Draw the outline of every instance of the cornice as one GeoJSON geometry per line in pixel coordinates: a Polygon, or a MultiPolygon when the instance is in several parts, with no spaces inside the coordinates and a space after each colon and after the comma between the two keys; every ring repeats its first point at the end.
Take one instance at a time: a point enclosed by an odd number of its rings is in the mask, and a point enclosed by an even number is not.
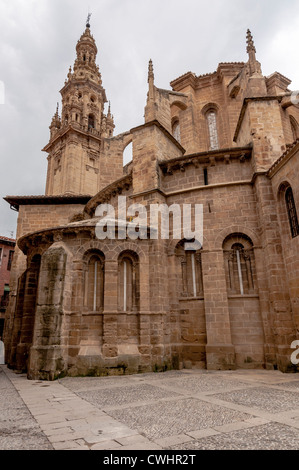
{"type": "Polygon", "coordinates": [[[118,194],[120,195],[124,190],[128,190],[132,184],[132,171],[127,175],[126,175],[107,186],[100,191],[93,197],[89,200],[84,209],[84,213],[89,217],[92,217],[94,213],[96,208],[99,204],[109,202],[112,197],[118,194]]]}
{"type": "Polygon", "coordinates": [[[13,209],[17,211],[19,210],[19,206],[26,205],[49,205],[72,204],[80,204],[84,205],[91,199],[92,195],[32,195],[28,196],[7,196],[3,198],[7,202],[8,202],[13,209]]]}
{"type": "Polygon", "coordinates": [[[267,172],[267,176],[271,179],[298,151],[299,149],[299,139],[298,139],[288,146],[287,150],[277,159],[267,172]]]}
{"type": "Polygon", "coordinates": [[[180,170],[181,171],[185,171],[185,167],[191,164],[196,167],[201,164],[214,165],[217,160],[223,160],[227,163],[229,163],[230,159],[240,159],[241,163],[247,159],[251,158],[252,146],[247,146],[245,147],[235,147],[216,150],[207,151],[199,153],[187,155],[185,156],[159,162],[159,165],[164,174],[170,174],[174,171],[180,170]]]}
{"type": "Polygon", "coordinates": [[[67,125],[60,128],[57,132],[49,142],[42,150],[42,151],[49,152],[52,146],[60,139],[67,134],[71,132],[74,132],[96,140],[100,142],[101,141],[101,137],[100,132],[95,129],[84,130],[84,129],[80,124],[73,122],[67,125]]]}

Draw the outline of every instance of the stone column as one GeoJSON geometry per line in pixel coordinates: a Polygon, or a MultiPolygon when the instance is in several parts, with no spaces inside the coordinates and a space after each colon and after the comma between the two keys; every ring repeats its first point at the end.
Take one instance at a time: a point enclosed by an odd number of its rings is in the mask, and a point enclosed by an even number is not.
{"type": "Polygon", "coordinates": [[[118,307],[117,303],[118,297],[118,260],[105,260],[105,282],[103,322],[103,356],[110,358],[116,357],[118,355],[117,334],[117,313],[118,307]]]}
{"type": "Polygon", "coordinates": [[[138,348],[140,355],[141,353],[140,364],[143,371],[151,370],[151,350],[150,335],[151,327],[150,304],[150,283],[149,270],[148,259],[144,260],[139,260],[140,283],[139,324],[139,339],[138,337],[139,343],[138,348]]]}
{"type": "MultiPolygon", "coordinates": [[[[296,332],[289,294],[285,268],[281,247],[281,242],[276,214],[276,210],[271,183],[266,176],[261,175],[256,178],[255,187],[257,202],[258,214],[263,227],[262,240],[264,255],[265,268],[267,275],[267,283],[269,299],[269,315],[268,320],[273,332],[275,352],[276,352],[276,363],[279,369],[284,372],[292,369],[292,365],[290,359],[293,351],[290,347],[293,340],[296,339],[296,332]]],[[[267,346],[271,349],[271,345],[267,346]]]]}
{"type": "Polygon", "coordinates": [[[26,272],[26,276],[24,290],[24,297],[21,308],[22,308],[22,317],[20,323],[20,334],[19,341],[16,348],[16,361],[15,365],[17,370],[25,372],[27,369],[29,352],[32,344],[36,309],[37,292],[39,279],[40,263],[40,256],[38,255],[33,258],[26,272]]]}
{"type": "Polygon", "coordinates": [[[206,352],[207,370],[220,370],[235,369],[235,352],[231,337],[229,312],[223,255],[223,251],[213,252],[206,252],[202,251],[202,258],[203,280],[207,339],[206,352]]]}
{"type": "Polygon", "coordinates": [[[8,365],[12,368],[16,368],[16,352],[19,339],[22,323],[22,318],[24,303],[24,299],[26,282],[26,278],[27,270],[19,277],[16,299],[14,311],[14,317],[13,324],[9,346],[10,346],[7,350],[6,354],[6,358],[8,365]]]}
{"type": "Polygon", "coordinates": [[[274,343],[273,328],[273,322],[271,312],[270,314],[269,292],[268,288],[267,271],[264,253],[262,247],[254,247],[254,254],[256,271],[257,281],[257,287],[259,296],[259,300],[261,316],[265,341],[264,347],[265,359],[265,367],[268,369],[273,369],[273,364],[276,364],[276,359],[274,343]]]}
{"type": "Polygon", "coordinates": [[[66,370],[67,366],[67,354],[66,347],[62,343],[62,332],[64,312],[64,306],[65,284],[67,255],[63,247],[53,245],[42,255],[38,293],[38,299],[36,311],[34,330],[33,345],[30,351],[30,358],[28,372],[28,377],[32,379],[40,379],[53,380],[66,370]]]}

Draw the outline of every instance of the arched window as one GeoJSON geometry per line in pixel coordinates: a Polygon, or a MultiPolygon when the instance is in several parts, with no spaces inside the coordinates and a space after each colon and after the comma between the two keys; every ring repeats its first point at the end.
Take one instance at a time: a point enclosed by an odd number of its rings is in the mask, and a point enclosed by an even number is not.
{"type": "Polygon", "coordinates": [[[255,293],[255,267],[253,247],[251,240],[247,236],[240,234],[235,234],[228,237],[225,241],[223,246],[226,271],[228,295],[243,295],[255,293]]]}
{"type": "Polygon", "coordinates": [[[128,163],[132,161],[133,157],[133,145],[131,141],[124,149],[123,154],[123,164],[124,166],[128,163]]]}
{"type": "Polygon", "coordinates": [[[179,143],[181,142],[180,129],[180,124],[178,120],[177,120],[173,123],[172,128],[172,132],[173,136],[179,143]]]}
{"type": "Polygon", "coordinates": [[[104,254],[96,252],[93,252],[88,255],[86,268],[85,275],[85,285],[84,306],[90,311],[97,312],[102,311],[104,304],[104,254]]]}
{"type": "Polygon", "coordinates": [[[299,235],[299,228],[297,214],[292,188],[290,186],[286,189],[285,194],[285,199],[287,210],[292,238],[294,238],[299,235]]]}
{"type": "Polygon", "coordinates": [[[90,129],[94,129],[95,127],[95,118],[93,114],[90,114],[88,117],[88,128],[90,129]]]}
{"type": "Polygon", "coordinates": [[[137,311],[139,308],[139,266],[138,257],[135,253],[131,252],[124,252],[119,256],[118,267],[118,307],[120,311],[127,312],[137,311]]]}
{"type": "Polygon", "coordinates": [[[180,284],[179,293],[180,297],[199,297],[203,296],[202,264],[201,263],[201,250],[185,250],[185,244],[186,240],[182,240],[177,246],[176,251],[176,255],[178,259],[180,266],[180,284]]]}
{"type": "Polygon", "coordinates": [[[209,136],[209,142],[210,150],[214,150],[219,149],[218,135],[217,126],[217,115],[215,109],[210,109],[212,110],[207,111],[206,116],[208,130],[209,136]]]}
{"type": "Polygon", "coordinates": [[[290,116],[290,121],[292,133],[293,139],[293,141],[297,140],[298,136],[299,138],[298,130],[298,126],[296,121],[294,117],[292,116],[290,116]]]}

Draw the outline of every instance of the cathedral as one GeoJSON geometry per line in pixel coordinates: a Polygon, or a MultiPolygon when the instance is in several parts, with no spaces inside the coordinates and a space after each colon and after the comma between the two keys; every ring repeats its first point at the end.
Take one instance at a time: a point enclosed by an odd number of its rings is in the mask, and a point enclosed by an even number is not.
{"type": "MultiPolygon", "coordinates": [[[[89,23],[76,45],[76,59],[61,90],[62,103],[61,114],[57,108],[51,123],[49,141],[43,149],[48,161],[45,195],[5,196],[7,203],[18,212],[17,243],[12,267],[9,302],[5,322],[4,337],[6,362],[9,368],[27,374],[29,379],[53,380],[66,375],[111,375],[188,368],[223,370],[251,368],[277,369],[283,372],[295,372],[299,369],[291,360],[293,342],[299,338],[299,118],[298,95],[289,88],[291,81],[278,72],[263,76],[251,32],[247,30],[247,56],[244,62],[220,63],[215,72],[202,75],[188,72],[172,81],[169,89],[160,89],[155,82],[153,62],[148,63],[148,92],[145,98],[144,123],[119,135],[114,135],[115,125],[96,59],[98,50],[89,23]],[[148,210],[153,205],[168,207],[201,204],[203,211],[203,242],[186,250],[189,239],[159,236],[155,237],[124,237],[122,227],[134,224],[134,216],[117,217],[120,197],[130,206],[135,204],[148,210]],[[97,237],[98,207],[115,208],[115,237],[97,237]],[[123,155],[128,145],[132,146],[132,160],[124,166],[123,155]]],[[[170,236],[174,228],[174,218],[169,210],[170,236]]],[[[150,230],[148,219],[144,228],[150,230]]]]}

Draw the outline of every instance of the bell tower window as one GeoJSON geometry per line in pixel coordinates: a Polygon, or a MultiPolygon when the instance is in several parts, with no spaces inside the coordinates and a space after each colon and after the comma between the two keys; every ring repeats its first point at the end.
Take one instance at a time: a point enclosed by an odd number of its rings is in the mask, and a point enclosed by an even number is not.
{"type": "Polygon", "coordinates": [[[91,129],[95,129],[95,119],[94,115],[90,114],[88,118],[88,128],[91,129]]]}

